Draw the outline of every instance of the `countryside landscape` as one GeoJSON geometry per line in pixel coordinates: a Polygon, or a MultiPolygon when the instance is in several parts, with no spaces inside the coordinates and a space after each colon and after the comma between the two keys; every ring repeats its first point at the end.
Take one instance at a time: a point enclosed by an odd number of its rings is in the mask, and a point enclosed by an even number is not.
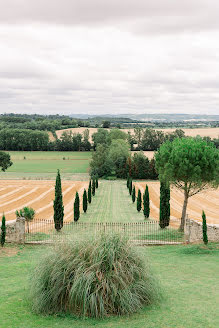
{"type": "Polygon", "coordinates": [[[206,1],[186,0],[182,2],[138,0],[94,0],[68,1],[0,0],[0,256],[0,328],[55,328],[219,328],[219,294],[218,290],[219,254],[219,111],[218,85],[219,77],[218,17],[219,4],[213,0],[206,1]]]}

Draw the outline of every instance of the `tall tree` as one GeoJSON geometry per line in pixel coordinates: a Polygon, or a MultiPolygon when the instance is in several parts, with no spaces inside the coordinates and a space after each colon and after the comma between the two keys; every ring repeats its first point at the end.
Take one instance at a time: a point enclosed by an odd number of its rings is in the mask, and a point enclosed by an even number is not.
{"type": "Polygon", "coordinates": [[[92,196],[95,196],[95,179],[92,179],[92,196]]]}
{"type": "Polygon", "coordinates": [[[87,193],[85,189],[84,188],[83,199],[83,209],[84,213],[86,213],[88,205],[87,193]]]}
{"type": "Polygon", "coordinates": [[[98,179],[97,177],[95,181],[96,185],[95,184],[96,188],[97,190],[99,186],[98,179]]]}
{"type": "Polygon", "coordinates": [[[168,184],[164,182],[160,182],[160,207],[159,220],[159,224],[162,229],[169,225],[170,219],[170,189],[169,184],[168,184]]]}
{"type": "Polygon", "coordinates": [[[64,210],[63,199],[62,194],[61,179],[59,170],[58,170],[56,179],[55,192],[55,199],[53,204],[54,212],[54,217],[55,229],[58,231],[60,231],[63,226],[64,210]]]}
{"type": "Polygon", "coordinates": [[[211,143],[206,142],[202,139],[197,137],[198,138],[177,138],[173,140],[173,142],[168,141],[163,144],[155,155],[156,163],[156,169],[159,175],[160,181],[168,182],[184,192],[184,201],[181,218],[180,231],[184,231],[187,206],[189,198],[205,189],[212,188],[216,188],[219,184],[219,150],[211,143]]]}
{"type": "Polygon", "coordinates": [[[127,179],[127,188],[129,188],[130,176],[128,174],[127,179]]]}
{"type": "Polygon", "coordinates": [[[144,207],[143,210],[145,218],[149,218],[150,212],[150,205],[149,194],[148,185],[146,185],[145,192],[143,196],[143,203],[144,207]]]}
{"type": "Polygon", "coordinates": [[[88,202],[91,203],[92,199],[92,194],[91,185],[91,181],[90,179],[88,190],[88,202]]]}
{"type": "Polygon", "coordinates": [[[6,224],[5,215],[3,214],[2,218],[1,231],[0,242],[2,247],[4,246],[6,235],[6,224]]]}
{"type": "Polygon", "coordinates": [[[136,193],[135,186],[133,186],[132,193],[132,201],[134,204],[136,197],[136,193]]]}
{"type": "Polygon", "coordinates": [[[142,198],[140,189],[138,190],[137,203],[137,211],[140,212],[142,207],[142,198]]]}
{"type": "Polygon", "coordinates": [[[79,219],[80,215],[80,201],[78,192],[76,192],[76,194],[74,204],[74,220],[76,223],[79,219]]]}
{"type": "Polygon", "coordinates": [[[202,225],[203,229],[203,241],[206,246],[208,243],[207,228],[206,220],[206,216],[204,211],[202,211],[202,219],[203,227],[202,225]]]}
{"type": "Polygon", "coordinates": [[[11,162],[10,155],[8,153],[2,152],[0,150],[0,167],[2,171],[6,171],[13,163],[11,162]]]}

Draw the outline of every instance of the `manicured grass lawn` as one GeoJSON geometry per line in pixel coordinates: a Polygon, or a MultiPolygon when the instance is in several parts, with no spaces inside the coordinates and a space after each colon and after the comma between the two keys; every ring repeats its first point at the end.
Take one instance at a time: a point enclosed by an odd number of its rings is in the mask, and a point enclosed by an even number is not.
{"type": "Polygon", "coordinates": [[[89,164],[91,158],[92,152],[41,152],[43,151],[35,152],[18,152],[12,151],[8,153],[10,153],[13,164],[7,171],[7,173],[13,172],[20,173],[55,173],[59,168],[62,173],[84,173],[88,172],[89,164]]]}
{"type": "Polygon", "coordinates": [[[138,251],[144,256],[145,261],[149,260],[155,275],[161,286],[163,297],[159,305],[154,305],[144,309],[140,313],[127,317],[115,317],[104,320],[98,320],[90,319],[82,320],[70,315],[66,316],[62,315],[42,317],[42,316],[33,314],[27,299],[28,295],[28,283],[31,282],[31,270],[38,260],[40,256],[46,252],[46,246],[42,247],[37,246],[33,247],[27,246],[19,249],[19,253],[10,257],[2,256],[0,250],[0,328],[51,328],[55,327],[64,328],[68,328],[72,327],[79,328],[93,327],[110,328],[143,328],[147,327],[162,328],[192,328],[197,327],[202,328],[214,328],[219,326],[218,309],[219,305],[218,280],[219,263],[218,259],[219,253],[219,244],[210,244],[208,250],[202,245],[147,247],[138,248],[138,251]]]}

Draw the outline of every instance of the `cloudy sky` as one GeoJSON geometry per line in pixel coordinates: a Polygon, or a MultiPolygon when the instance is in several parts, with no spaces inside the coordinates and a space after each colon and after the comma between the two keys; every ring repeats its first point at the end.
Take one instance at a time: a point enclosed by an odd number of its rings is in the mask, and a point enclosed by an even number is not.
{"type": "Polygon", "coordinates": [[[182,113],[219,114],[219,0],[54,0],[0,0],[0,113],[14,112],[19,113],[99,114],[108,113],[114,114],[135,113],[182,113]]]}

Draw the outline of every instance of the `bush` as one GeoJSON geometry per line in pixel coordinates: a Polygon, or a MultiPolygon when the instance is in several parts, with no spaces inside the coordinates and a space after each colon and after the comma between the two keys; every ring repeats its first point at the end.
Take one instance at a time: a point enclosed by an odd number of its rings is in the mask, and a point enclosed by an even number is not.
{"type": "Polygon", "coordinates": [[[72,242],[56,247],[40,261],[31,277],[31,296],[32,308],[35,312],[44,314],[67,313],[72,313],[83,317],[87,316],[97,318],[102,318],[109,315],[120,315],[134,313],[145,305],[150,304],[155,301],[158,295],[157,289],[148,266],[145,266],[143,261],[129,244],[127,240],[117,235],[104,235],[99,238],[94,240],[82,241],[78,243],[72,242]]]}

